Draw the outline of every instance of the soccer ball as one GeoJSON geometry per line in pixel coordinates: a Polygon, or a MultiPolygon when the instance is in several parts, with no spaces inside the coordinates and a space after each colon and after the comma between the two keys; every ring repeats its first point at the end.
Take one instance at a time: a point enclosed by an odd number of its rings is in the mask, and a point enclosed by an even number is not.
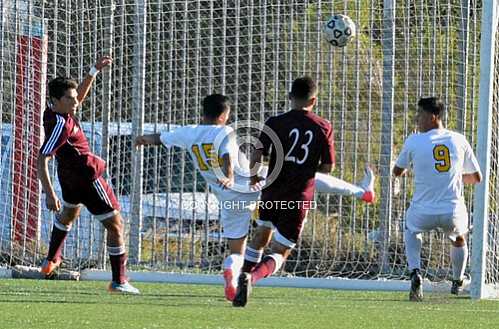
{"type": "Polygon", "coordinates": [[[356,34],[356,28],[354,23],[351,18],[345,15],[339,14],[335,14],[329,18],[324,26],[323,32],[327,41],[331,44],[336,47],[343,47],[351,41],[356,34]]]}

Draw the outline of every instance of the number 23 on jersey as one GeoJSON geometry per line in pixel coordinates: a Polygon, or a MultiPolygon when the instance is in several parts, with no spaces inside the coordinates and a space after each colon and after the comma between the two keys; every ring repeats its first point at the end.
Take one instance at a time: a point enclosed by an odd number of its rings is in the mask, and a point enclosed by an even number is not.
{"type": "Polygon", "coordinates": [[[296,155],[292,155],[297,147],[298,140],[300,139],[300,132],[296,127],[289,132],[289,137],[293,139],[293,143],[291,147],[287,153],[285,157],[285,161],[293,162],[301,165],[306,161],[309,154],[309,146],[312,141],[314,136],[312,131],[308,130],[305,133],[306,142],[298,147],[302,150],[300,156],[296,155]]]}

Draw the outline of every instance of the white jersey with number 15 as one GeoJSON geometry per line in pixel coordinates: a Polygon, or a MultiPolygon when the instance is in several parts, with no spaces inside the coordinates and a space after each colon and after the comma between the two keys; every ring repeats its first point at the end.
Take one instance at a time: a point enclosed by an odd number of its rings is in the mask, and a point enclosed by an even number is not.
{"type": "Polygon", "coordinates": [[[176,146],[187,150],[201,174],[216,194],[223,199],[237,198],[238,194],[230,190],[224,190],[219,186],[218,179],[215,169],[221,169],[222,163],[221,159],[224,154],[229,154],[234,168],[234,174],[235,184],[242,186],[246,186],[249,192],[249,163],[245,155],[240,152],[236,141],[236,137],[233,129],[229,126],[215,125],[188,125],[179,127],[172,131],[162,132],[160,136],[161,141],[166,147],[176,146]]]}

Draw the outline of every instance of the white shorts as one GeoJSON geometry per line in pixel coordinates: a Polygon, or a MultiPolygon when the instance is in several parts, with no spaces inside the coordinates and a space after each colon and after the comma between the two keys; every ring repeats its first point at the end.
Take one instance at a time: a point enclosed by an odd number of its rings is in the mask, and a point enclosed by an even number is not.
{"type": "Polygon", "coordinates": [[[461,211],[444,214],[432,215],[434,214],[426,214],[410,206],[406,213],[406,220],[405,225],[408,230],[415,233],[427,232],[436,229],[441,229],[452,241],[458,236],[462,236],[468,232],[468,215],[467,211],[461,211]]]}
{"type": "Polygon", "coordinates": [[[260,193],[238,193],[236,198],[229,197],[228,199],[219,198],[220,202],[220,210],[221,208],[220,218],[222,226],[222,237],[230,239],[238,239],[247,236],[252,215],[259,197],[260,193]]]}

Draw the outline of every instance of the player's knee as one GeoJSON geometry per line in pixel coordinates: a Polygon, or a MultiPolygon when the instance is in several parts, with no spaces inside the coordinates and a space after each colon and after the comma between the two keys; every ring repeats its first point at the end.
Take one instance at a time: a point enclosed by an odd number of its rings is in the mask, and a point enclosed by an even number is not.
{"type": "Polygon", "coordinates": [[[116,223],[112,225],[111,226],[107,231],[116,237],[121,237],[123,234],[122,225],[120,223],[116,223]]]}
{"type": "Polygon", "coordinates": [[[288,257],[292,250],[292,248],[290,248],[278,242],[274,241],[273,240],[271,247],[272,253],[280,254],[283,257],[284,261],[288,257]]]}
{"type": "Polygon", "coordinates": [[[118,238],[122,237],[123,233],[123,225],[120,216],[113,216],[108,220],[104,222],[103,223],[109,235],[118,238]]]}
{"type": "Polygon", "coordinates": [[[245,245],[246,241],[246,237],[242,238],[236,239],[227,239],[229,248],[232,255],[233,254],[244,254],[245,245]]]}
{"type": "Polygon", "coordinates": [[[257,250],[262,249],[268,245],[269,239],[265,238],[267,237],[255,236],[252,240],[250,245],[251,245],[252,248],[257,249],[257,250]]]}
{"type": "Polygon", "coordinates": [[[63,209],[59,216],[58,215],[58,220],[61,224],[71,226],[72,224],[76,219],[79,215],[80,211],[80,207],[73,208],[63,207],[63,209]]]}
{"type": "Polygon", "coordinates": [[[75,217],[71,216],[66,216],[62,215],[60,216],[59,216],[57,220],[62,224],[66,226],[71,227],[74,221],[75,221],[75,217]]]}
{"type": "Polygon", "coordinates": [[[266,227],[262,226],[259,226],[251,240],[250,244],[252,248],[257,249],[261,249],[268,245],[271,239],[272,235],[273,232],[271,228],[266,227]]]}

